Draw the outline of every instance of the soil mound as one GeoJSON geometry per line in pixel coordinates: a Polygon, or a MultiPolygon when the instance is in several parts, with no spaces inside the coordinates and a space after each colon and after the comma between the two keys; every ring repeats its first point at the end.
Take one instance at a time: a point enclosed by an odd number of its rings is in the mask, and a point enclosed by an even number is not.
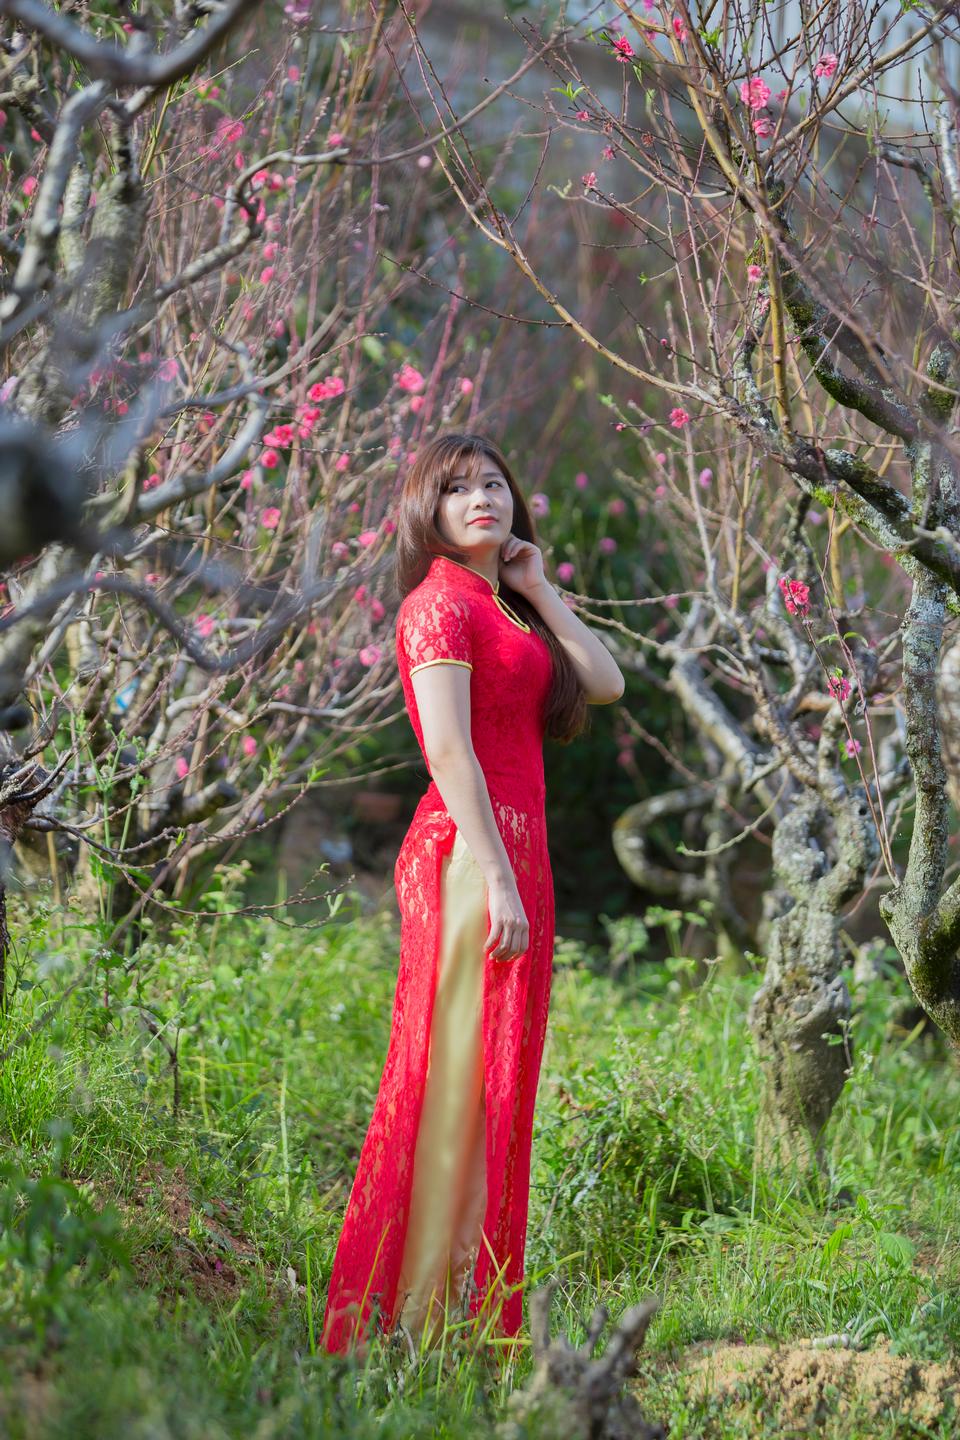
{"type": "Polygon", "coordinates": [[[874,1419],[895,1414],[921,1425],[934,1425],[942,1416],[960,1412],[960,1371],[952,1364],[922,1362],[891,1352],[889,1340],[864,1351],[841,1348],[823,1348],[807,1343],[781,1347],[753,1344],[716,1344],[683,1368],[690,1381],[689,1393],[696,1398],[713,1398],[754,1413],[759,1401],[765,1410],[778,1411],[782,1422],[802,1429],[820,1423],[833,1414],[845,1415],[855,1410],[874,1419]]]}

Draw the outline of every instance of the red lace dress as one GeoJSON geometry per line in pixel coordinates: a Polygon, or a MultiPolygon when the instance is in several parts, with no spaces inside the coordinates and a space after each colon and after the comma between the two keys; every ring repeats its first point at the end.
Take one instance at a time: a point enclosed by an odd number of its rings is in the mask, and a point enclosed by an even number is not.
{"type": "MultiPolygon", "coordinates": [[[[506,1335],[516,1335],[521,1325],[521,1294],[503,1292],[522,1281],[527,1218],[532,1123],[549,1002],[554,936],[554,895],[544,812],[543,721],[552,668],[549,648],[504,603],[485,577],[456,561],[436,555],[424,580],[403,599],[396,622],[397,656],[405,703],[422,752],[423,734],[410,676],[414,670],[434,663],[456,663],[471,669],[471,737],[530,926],[529,949],[512,961],[482,958],[482,1022],[486,1173],[485,1236],[473,1269],[470,1314],[502,1299],[501,1328],[506,1335]]],[[[395,882],[401,918],[400,959],[389,1046],[371,1122],[362,1149],[331,1274],[323,1331],[326,1350],[340,1353],[367,1336],[375,1306],[381,1330],[391,1329],[398,1310],[398,1280],[409,1216],[413,1163],[426,1081],[441,929],[441,868],[458,832],[432,779],[417,807],[395,863],[395,882]]]]}

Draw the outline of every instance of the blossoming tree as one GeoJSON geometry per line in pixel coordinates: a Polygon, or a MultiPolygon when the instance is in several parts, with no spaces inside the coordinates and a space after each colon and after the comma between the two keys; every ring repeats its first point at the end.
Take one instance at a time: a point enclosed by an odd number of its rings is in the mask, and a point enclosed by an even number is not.
{"type": "MultiPolygon", "coordinates": [[[[692,580],[669,640],[619,624],[615,643],[668,664],[668,682],[710,775],[676,793],[704,813],[709,840],[686,895],[709,894],[743,841],[767,833],[774,881],[765,899],[767,970],[749,1015],[766,1074],[759,1142],[773,1154],[823,1163],[822,1134],[852,1063],[842,917],[883,872],[890,884],[879,905],[919,1002],[954,1044],[960,1043],[960,881],[948,877],[949,797],[940,734],[957,731],[956,700],[937,705],[937,673],[948,615],[960,609],[960,511],[955,424],[958,352],[956,258],[960,217],[960,97],[955,71],[957,17],[945,7],[899,10],[833,0],[800,17],[787,5],[704,7],[618,0],[616,21],[573,36],[604,56],[603,82],[588,81],[572,44],[553,57],[537,135],[537,175],[528,195],[542,222],[522,233],[526,206],[510,216],[497,204],[475,155],[450,138],[440,154],[449,182],[477,229],[514,265],[553,315],[606,365],[617,392],[607,398],[621,450],[616,472],[648,527],[667,535],[677,567],[692,580]],[[584,320],[579,297],[545,281],[551,244],[568,242],[563,210],[575,210],[587,244],[617,252],[608,281],[620,313],[602,330],[584,320]],[[572,129],[595,138],[597,162],[560,185],[548,162],[552,134],[572,129]],[[899,85],[905,100],[892,121],[890,97],[899,85]],[[912,829],[897,827],[912,805],[912,829]]],[[[642,884],[647,856],[635,815],[618,828],[618,853],[642,884]]]]}
{"type": "Polygon", "coordinates": [[[374,69],[383,17],[340,44],[299,0],[283,7],[236,0],[202,13],[103,8],[86,22],[34,0],[0,3],[6,79],[0,121],[4,158],[0,337],[6,370],[0,401],[0,994],[8,942],[2,899],[12,849],[69,860],[77,882],[99,893],[105,944],[119,948],[159,906],[184,903],[196,878],[317,783],[360,733],[387,724],[399,709],[392,663],[391,508],[421,436],[439,424],[472,426],[497,409],[485,395],[489,353],[471,313],[441,302],[425,320],[408,298],[436,262],[427,239],[429,142],[394,146],[396,106],[388,80],[374,69]]]}

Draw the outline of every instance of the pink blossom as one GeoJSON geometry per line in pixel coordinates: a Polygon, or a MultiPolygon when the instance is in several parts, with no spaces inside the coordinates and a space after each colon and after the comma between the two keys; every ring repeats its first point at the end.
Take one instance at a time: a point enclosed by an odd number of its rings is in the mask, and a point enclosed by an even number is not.
{"type": "Polygon", "coordinates": [[[672,20],[672,27],[677,39],[680,43],[684,43],[687,38],[687,32],[686,25],[682,17],[676,15],[672,20]]]}
{"type": "Polygon", "coordinates": [[[363,647],[359,652],[358,657],[362,665],[366,667],[370,667],[378,663],[381,657],[382,651],[381,646],[374,644],[363,647]]]}
{"type": "Polygon", "coordinates": [[[208,614],[202,612],[195,618],[195,627],[202,638],[208,638],[214,631],[216,624],[215,618],[208,614]]]}
{"type": "Polygon", "coordinates": [[[690,415],[680,407],[676,407],[671,410],[669,418],[671,426],[679,429],[684,427],[690,421],[690,415]]]}
{"type": "Polygon", "coordinates": [[[614,427],[617,432],[623,431],[626,427],[624,422],[617,422],[614,427]]]}
{"type": "Polygon", "coordinates": [[[353,596],[354,601],[361,606],[366,605],[368,598],[368,591],[366,586],[362,584],[355,589],[353,596]]]}
{"type": "Polygon", "coordinates": [[[26,177],[22,183],[22,191],[25,196],[30,197],[33,195],[38,187],[38,179],[32,175],[26,177]]]}
{"type": "Polygon", "coordinates": [[[776,94],[775,99],[781,103],[785,102],[788,96],[788,89],[785,88],[776,94]]]}
{"type": "Polygon", "coordinates": [[[656,498],[663,498],[667,491],[667,486],[661,483],[655,487],[654,493],[656,498]]]}
{"type": "Polygon", "coordinates": [[[635,53],[628,39],[621,35],[614,43],[614,49],[618,62],[622,63],[626,63],[635,57],[635,53]]]}
{"type": "Polygon", "coordinates": [[[152,473],[144,479],[143,488],[146,491],[155,488],[161,484],[161,477],[159,473],[152,473]]]}
{"type": "Polygon", "coordinates": [[[279,249],[278,243],[274,241],[269,241],[263,248],[262,254],[265,260],[270,261],[275,259],[279,249]]]}
{"type": "Polygon", "coordinates": [[[621,497],[614,497],[609,501],[608,508],[608,512],[614,516],[621,516],[625,514],[627,509],[626,501],[621,497]]]}
{"type": "Polygon", "coordinates": [[[331,131],[327,138],[327,143],[331,148],[335,148],[344,144],[344,137],[339,131],[331,131]]]}
{"type": "Polygon", "coordinates": [[[765,116],[756,116],[753,120],[752,124],[753,132],[758,139],[769,139],[773,134],[773,124],[769,117],[765,116]]]}
{"type": "Polygon", "coordinates": [[[789,614],[795,614],[806,615],[809,608],[809,587],[803,582],[799,580],[792,580],[787,577],[781,577],[777,583],[783,596],[785,607],[789,614]]]}
{"type": "Polygon", "coordinates": [[[410,364],[405,362],[401,367],[400,371],[395,373],[394,379],[400,389],[413,393],[420,391],[424,388],[425,384],[424,376],[410,364]]]}
{"type": "Polygon", "coordinates": [[[704,468],[699,472],[698,480],[700,485],[705,488],[709,486],[714,478],[712,469],[708,468],[704,468]]]}
{"type": "Polygon", "coordinates": [[[671,594],[663,597],[663,602],[666,608],[672,609],[677,607],[679,598],[677,594],[671,594]]]}
{"type": "Polygon", "coordinates": [[[762,280],[764,272],[762,267],[757,264],[750,264],[747,269],[748,280],[752,283],[757,283],[762,280]]]}
{"type": "Polygon", "coordinates": [[[368,529],[361,532],[357,537],[359,545],[364,548],[368,548],[375,544],[378,538],[377,531],[372,529],[368,529]]]}
{"type": "Polygon", "coordinates": [[[279,457],[276,450],[272,448],[267,448],[262,453],[259,460],[260,465],[266,469],[272,469],[276,468],[279,462],[279,457]]]}
{"type": "Polygon", "coordinates": [[[147,572],[144,577],[145,583],[149,585],[157,585],[160,581],[160,575],[155,572],[147,572]]]}
{"type": "Polygon", "coordinates": [[[848,757],[852,757],[861,752],[862,747],[860,741],[853,737],[848,737],[845,741],[845,749],[848,757]]]}
{"type": "Polygon", "coordinates": [[[463,377],[459,383],[461,392],[463,395],[467,395],[471,394],[474,388],[474,381],[468,377],[463,377]]]}
{"type": "Polygon", "coordinates": [[[263,436],[264,443],[269,446],[281,448],[287,448],[292,444],[294,427],[291,423],[277,425],[269,432],[263,436]]]}
{"type": "Polygon", "coordinates": [[[335,541],[331,547],[331,552],[335,559],[343,559],[349,557],[349,548],[343,541],[335,541]]]}
{"type": "Polygon", "coordinates": [[[344,471],[348,468],[350,461],[350,457],[348,453],[344,451],[339,457],[335,463],[335,469],[340,472],[344,471]]]}
{"type": "Polygon", "coordinates": [[[654,457],[657,464],[662,465],[666,463],[667,455],[663,452],[657,452],[654,457]]]}
{"type": "Polygon", "coordinates": [[[568,561],[558,563],[556,572],[558,578],[562,583],[566,584],[572,581],[575,575],[575,568],[574,564],[568,561]]]}
{"type": "Polygon", "coordinates": [[[297,84],[300,79],[300,71],[298,66],[294,65],[289,65],[287,72],[287,79],[293,84],[297,84]]]}
{"type": "Polygon", "coordinates": [[[187,760],[182,756],[178,756],[175,761],[175,770],[177,777],[181,780],[185,779],[189,772],[189,765],[187,760]]]}
{"type": "Polygon", "coordinates": [[[828,78],[832,77],[836,70],[838,65],[838,56],[832,52],[824,52],[820,57],[814,69],[813,74],[818,78],[828,78]]]}
{"type": "Polygon", "coordinates": [[[244,133],[244,123],[238,120],[232,120],[228,117],[223,117],[217,124],[215,133],[221,144],[230,145],[237,143],[244,133]]]}
{"type": "Polygon", "coordinates": [[[616,540],[608,536],[603,536],[599,542],[599,549],[604,554],[614,554],[618,549],[616,540]]]}
{"type": "Polygon", "coordinates": [[[583,122],[589,121],[590,117],[588,111],[583,109],[576,112],[575,118],[583,122]]]}
{"type": "Polygon", "coordinates": [[[247,490],[251,489],[253,482],[253,471],[248,469],[243,472],[239,483],[241,489],[247,490]]]}
{"type": "Polygon", "coordinates": [[[384,532],[389,535],[395,533],[396,527],[395,522],[388,518],[384,520],[383,525],[384,532]]]}
{"type": "Polygon", "coordinates": [[[275,268],[272,266],[267,266],[262,269],[259,279],[262,284],[267,284],[273,279],[275,272],[275,268]]]}
{"type": "Polygon", "coordinates": [[[823,516],[821,512],[811,509],[808,513],[808,518],[812,524],[817,525],[821,524],[823,520],[823,516]]]}
{"type": "Polygon", "coordinates": [[[257,753],[258,747],[257,740],[251,735],[247,734],[243,736],[241,744],[243,752],[246,756],[251,757],[257,753]]]}
{"type": "Polygon", "coordinates": [[[582,471],[575,474],[574,481],[576,488],[582,490],[587,488],[589,484],[589,479],[587,473],[582,471]]]}
{"type": "Polygon", "coordinates": [[[612,146],[608,145],[604,147],[602,154],[602,159],[607,161],[615,157],[615,151],[612,146]]]}
{"type": "Polygon", "coordinates": [[[277,507],[266,507],[261,514],[261,523],[265,529],[274,530],[277,528],[281,515],[281,510],[277,507]]]}
{"type": "Polygon", "coordinates": [[[586,189],[594,188],[596,185],[597,177],[595,172],[589,171],[581,177],[582,183],[586,189]]]}
{"type": "Polygon", "coordinates": [[[831,675],[828,679],[827,688],[830,695],[836,700],[841,703],[847,699],[851,690],[850,683],[843,675],[831,675]]]}
{"type": "Polygon", "coordinates": [[[373,622],[379,622],[385,615],[385,608],[383,604],[377,597],[373,597],[370,602],[370,615],[373,622]]]}
{"type": "Polygon", "coordinates": [[[428,154],[421,154],[417,160],[417,167],[425,171],[431,167],[434,159],[428,154]]]}
{"type": "Polygon", "coordinates": [[[410,402],[410,411],[415,414],[421,410],[425,402],[425,396],[421,395],[412,395],[410,402]]]}
{"type": "Polygon", "coordinates": [[[752,110],[761,109],[766,105],[770,97],[771,92],[769,86],[761,79],[756,77],[740,83],[740,95],[742,103],[752,110]]]}
{"type": "Polygon", "coordinates": [[[548,496],[541,492],[534,492],[530,498],[530,509],[534,516],[539,517],[546,516],[549,512],[550,505],[548,496]]]}
{"type": "Polygon", "coordinates": [[[161,381],[166,382],[171,381],[178,376],[179,370],[178,362],[175,359],[171,358],[162,362],[157,371],[158,377],[161,381]]]}
{"type": "Polygon", "coordinates": [[[320,381],[313,385],[308,392],[308,396],[311,401],[316,402],[331,398],[335,398],[344,393],[346,387],[342,378],[335,376],[320,381]]]}

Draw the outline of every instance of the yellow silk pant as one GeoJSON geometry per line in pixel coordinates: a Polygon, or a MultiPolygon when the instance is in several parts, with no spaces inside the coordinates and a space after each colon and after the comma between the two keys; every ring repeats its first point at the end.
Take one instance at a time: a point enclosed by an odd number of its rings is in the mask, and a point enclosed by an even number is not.
{"type": "Polygon", "coordinates": [[[443,859],[441,873],[441,930],[437,984],[432,1018],[426,1086],[415,1152],[410,1209],[397,1295],[401,1306],[398,1319],[418,1342],[428,1326],[431,1340],[436,1340],[446,1318],[455,1319],[479,1249],[486,1203],[484,1081],[482,1031],[483,947],[487,932],[487,888],[483,874],[458,830],[450,853],[443,859]]]}

